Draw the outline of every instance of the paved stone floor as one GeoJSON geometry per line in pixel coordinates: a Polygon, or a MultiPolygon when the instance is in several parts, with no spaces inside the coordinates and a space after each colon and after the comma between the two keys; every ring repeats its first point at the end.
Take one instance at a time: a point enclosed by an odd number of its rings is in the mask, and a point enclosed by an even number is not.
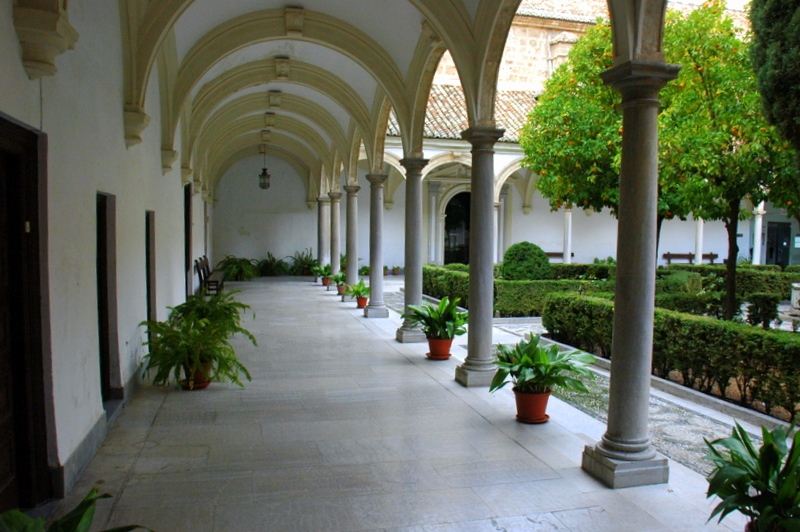
{"type": "MultiPolygon", "coordinates": [[[[99,502],[94,530],[136,522],[160,532],[201,531],[496,531],[654,531],[743,530],[742,518],[732,515],[721,525],[705,522],[714,503],[706,500],[704,477],[672,461],[670,484],[610,491],[585,474],[579,467],[583,445],[597,441],[606,427],[599,421],[554,397],[549,407],[550,423],[532,426],[514,422],[514,400],[510,389],[490,395],[485,388],[463,388],[453,380],[455,367],[466,355],[466,337],[459,337],[452,360],[434,362],[425,358],[426,344],[400,344],[393,339],[401,320],[395,311],[386,319],[366,319],[355,306],[307,280],[264,280],[227,286],[244,290],[238,298],[252,306],[257,318],[246,325],[258,337],[258,348],[237,337],[234,342],[254,378],[245,388],[215,383],[205,391],[182,392],[173,387],[143,385],[133,401],[122,412],[97,455],[60,509],[72,507],[93,485],[115,496],[99,502]]],[[[494,342],[516,341],[512,334],[495,328],[494,342]]],[[[400,279],[388,279],[387,292],[398,291],[400,279]]]]}

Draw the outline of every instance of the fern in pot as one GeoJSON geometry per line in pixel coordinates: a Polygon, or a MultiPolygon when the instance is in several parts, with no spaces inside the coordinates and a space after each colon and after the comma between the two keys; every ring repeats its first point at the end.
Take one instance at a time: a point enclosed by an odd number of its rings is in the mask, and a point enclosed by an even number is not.
{"type": "Polygon", "coordinates": [[[502,344],[498,345],[496,359],[494,363],[498,368],[490,386],[490,392],[496,391],[511,383],[513,387],[517,408],[517,420],[524,423],[544,423],[549,419],[546,410],[548,400],[553,388],[559,387],[580,392],[589,393],[581,378],[593,379],[594,375],[588,367],[596,361],[594,356],[586,352],[575,350],[560,351],[556,343],[546,347],[540,344],[540,336],[536,335],[529,340],[522,340],[513,346],[502,344]]]}

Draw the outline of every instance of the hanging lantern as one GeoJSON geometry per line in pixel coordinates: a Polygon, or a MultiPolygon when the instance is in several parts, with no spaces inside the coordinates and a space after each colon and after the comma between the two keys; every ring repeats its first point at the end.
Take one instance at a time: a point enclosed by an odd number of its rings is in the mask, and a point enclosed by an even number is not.
{"type": "Polygon", "coordinates": [[[259,187],[265,190],[270,187],[270,175],[266,167],[266,148],[264,145],[263,149],[264,159],[264,166],[259,176],[259,187]]]}

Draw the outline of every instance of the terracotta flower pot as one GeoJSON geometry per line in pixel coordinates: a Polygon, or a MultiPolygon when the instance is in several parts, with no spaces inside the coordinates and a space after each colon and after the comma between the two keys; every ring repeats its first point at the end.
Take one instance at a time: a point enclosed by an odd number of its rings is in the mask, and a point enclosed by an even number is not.
{"type": "Polygon", "coordinates": [[[444,360],[449,359],[451,355],[450,351],[453,342],[453,338],[446,339],[428,338],[429,347],[430,351],[425,355],[429,358],[435,360],[444,360]]]}
{"type": "Polygon", "coordinates": [[[197,367],[191,380],[188,378],[189,372],[189,368],[184,365],[184,374],[188,377],[180,381],[181,387],[185,390],[201,390],[207,388],[211,382],[206,376],[210,369],[207,364],[205,367],[205,372],[201,369],[197,367]]]}
{"type": "Polygon", "coordinates": [[[331,278],[329,277],[323,277],[322,280],[322,285],[327,287],[328,286],[331,284],[331,278]]]}
{"type": "Polygon", "coordinates": [[[341,296],[341,295],[345,295],[344,294],[347,289],[347,286],[345,285],[337,285],[337,294],[341,296]]]}
{"type": "Polygon", "coordinates": [[[523,393],[514,390],[517,409],[517,420],[522,423],[537,424],[549,421],[549,416],[545,413],[550,393],[523,393]]]}
{"type": "Polygon", "coordinates": [[[366,297],[356,297],[357,304],[357,308],[361,309],[366,308],[368,300],[368,298],[366,297]]]}

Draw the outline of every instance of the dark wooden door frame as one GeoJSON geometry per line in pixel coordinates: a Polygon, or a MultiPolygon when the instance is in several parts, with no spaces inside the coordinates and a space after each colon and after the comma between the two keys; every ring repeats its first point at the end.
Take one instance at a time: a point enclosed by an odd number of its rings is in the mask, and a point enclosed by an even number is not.
{"type": "Polygon", "coordinates": [[[188,296],[193,294],[193,274],[192,270],[193,266],[192,249],[192,184],[189,183],[184,186],[184,237],[185,271],[186,295],[188,296]]]}
{"type": "Polygon", "coordinates": [[[9,229],[22,235],[16,258],[20,266],[14,283],[20,308],[16,312],[20,346],[24,355],[18,358],[20,379],[14,382],[23,390],[19,393],[15,392],[15,407],[26,422],[19,435],[19,440],[27,451],[18,457],[19,470],[24,473],[20,478],[20,504],[24,507],[32,507],[55,496],[63,496],[63,471],[58,462],[53,397],[48,268],[47,193],[47,135],[4,114],[0,112],[0,150],[18,159],[19,177],[9,181],[9,195],[16,204],[16,208],[10,211],[9,229]]]}
{"type": "Polygon", "coordinates": [[[99,348],[102,399],[107,411],[112,401],[124,400],[124,388],[121,375],[118,324],[117,271],[116,230],[116,196],[107,193],[97,192],[97,288],[99,348]]]}
{"type": "Polygon", "coordinates": [[[156,300],[157,294],[156,255],[155,226],[155,212],[148,210],[145,215],[145,250],[146,296],[147,320],[157,320],[157,304],[156,300]]]}

